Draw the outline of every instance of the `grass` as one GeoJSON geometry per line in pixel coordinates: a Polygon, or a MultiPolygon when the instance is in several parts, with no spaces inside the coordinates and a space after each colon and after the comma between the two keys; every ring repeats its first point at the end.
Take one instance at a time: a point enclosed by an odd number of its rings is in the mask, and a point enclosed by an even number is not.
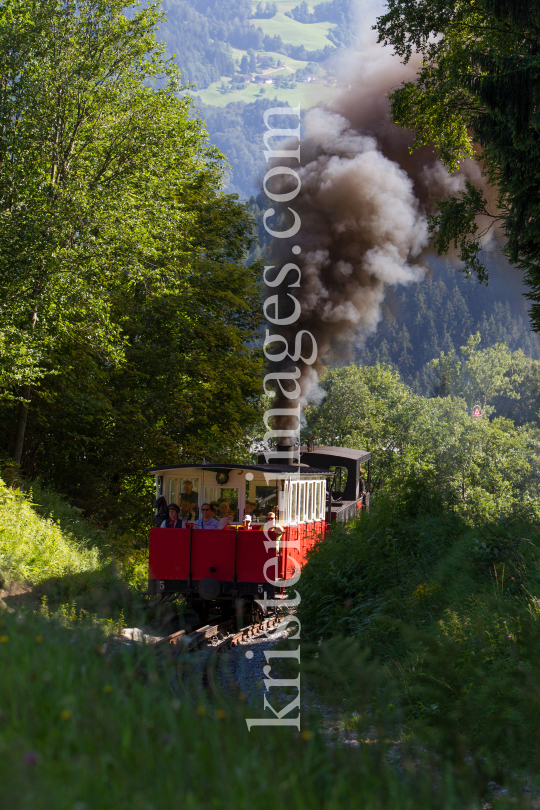
{"type": "Polygon", "coordinates": [[[194,95],[200,97],[203,103],[223,107],[232,102],[243,101],[248,103],[270,94],[272,98],[276,97],[284,104],[295,106],[300,103],[303,108],[309,108],[320,102],[330,98],[334,88],[319,84],[297,84],[296,89],[284,89],[268,85],[265,94],[260,94],[260,87],[254,84],[247,85],[245,89],[226,94],[222,94],[218,89],[220,83],[214,83],[204,90],[194,91],[194,95]]]}
{"type": "Polygon", "coordinates": [[[256,26],[261,28],[265,35],[273,36],[280,35],[285,44],[304,45],[307,51],[322,49],[331,44],[327,37],[329,31],[335,27],[335,23],[323,22],[308,24],[303,24],[286,16],[281,12],[269,19],[259,19],[250,21],[256,26]]]}
{"type": "MultiPolygon", "coordinates": [[[[290,728],[256,728],[248,733],[245,718],[270,717],[264,710],[262,682],[253,695],[218,699],[202,687],[195,668],[193,681],[185,690],[177,681],[177,659],[170,653],[159,656],[147,645],[104,645],[104,634],[118,632],[125,606],[132,606],[135,589],[126,582],[125,570],[111,559],[111,540],[86,522],[64,500],[35,486],[31,494],[0,486],[0,541],[13,560],[4,570],[11,580],[24,576],[38,592],[53,595],[38,608],[15,604],[15,612],[0,611],[0,782],[4,804],[23,810],[153,810],[173,803],[190,808],[328,808],[455,810],[485,806],[489,779],[507,784],[511,792],[497,801],[498,808],[529,806],[522,792],[523,783],[540,762],[535,730],[540,720],[536,697],[540,692],[540,609],[517,619],[510,584],[506,618],[500,605],[483,628],[467,614],[445,613],[445,605],[465,605],[464,592],[482,596],[478,583],[497,548],[504,557],[508,578],[523,576],[528,549],[496,538],[479,548],[455,518],[415,520],[408,526],[394,514],[370,518],[353,527],[342,527],[311,559],[301,583],[303,626],[313,629],[315,607],[320,617],[333,619],[326,640],[311,647],[302,629],[301,734],[290,728]],[[435,632],[401,642],[392,637],[397,627],[371,624],[369,639],[394,656],[394,666],[376,661],[362,639],[363,620],[376,614],[377,588],[389,621],[402,613],[413,630],[427,619],[447,642],[435,644],[435,632]],[[408,571],[401,557],[414,539],[418,558],[408,571]],[[513,771],[499,754],[505,744],[514,748],[513,771]],[[491,637],[478,656],[473,642],[483,634],[491,637]],[[361,743],[355,747],[343,743],[344,728],[361,743]],[[103,616],[94,615],[83,605],[100,604],[103,616]],[[422,665],[418,677],[411,669],[413,653],[422,665]],[[454,576],[443,594],[437,584],[454,576]],[[340,629],[356,638],[332,638],[340,629]],[[445,538],[450,553],[435,550],[445,538]],[[466,561],[472,553],[481,573],[466,561]],[[522,653],[539,649],[538,660],[522,653]],[[370,594],[364,586],[371,578],[375,583],[370,594]]],[[[296,677],[295,660],[284,658],[270,677],[296,677]]],[[[527,589],[532,594],[537,580],[531,553],[527,589]]],[[[280,647],[296,649],[298,641],[280,641],[280,647]]]]}
{"type": "Polygon", "coordinates": [[[79,522],[76,512],[72,517],[70,530],[63,531],[58,518],[53,517],[52,511],[47,517],[40,516],[29,498],[19,491],[10,490],[0,481],[0,567],[6,580],[24,581],[33,585],[41,583],[50,578],[96,571],[102,564],[101,554],[93,541],[97,536],[85,538],[75,528],[79,522]]]}
{"type": "MultiPolygon", "coordinates": [[[[408,515],[402,505],[386,498],[354,524],[337,527],[312,555],[302,575],[302,602],[299,609],[303,630],[315,643],[343,635],[357,642],[362,650],[369,650],[368,661],[381,661],[388,704],[413,735],[418,735],[443,757],[446,751],[469,753],[472,763],[501,779],[513,769],[521,772],[540,767],[540,749],[536,732],[540,719],[540,683],[536,680],[540,665],[540,532],[533,524],[504,518],[471,526],[441,505],[435,511],[408,515]]],[[[349,712],[364,713],[364,696],[352,690],[349,712]]],[[[335,690],[338,674],[326,679],[335,690]]]]}
{"type": "MultiPolygon", "coordinates": [[[[274,58],[275,62],[281,61],[292,70],[302,69],[305,68],[308,63],[307,61],[297,60],[291,58],[283,54],[276,52],[266,52],[265,50],[264,54],[274,58]]],[[[233,58],[240,63],[243,55],[247,55],[247,51],[241,50],[231,47],[233,58]]],[[[281,71],[285,73],[288,71],[281,71]]]]}
{"type": "Polygon", "coordinates": [[[44,596],[53,605],[72,603],[76,609],[111,619],[123,612],[127,618],[139,617],[138,612],[142,601],[140,593],[144,587],[147,574],[145,554],[134,550],[127,541],[113,543],[109,536],[83,519],[80,510],[71,507],[65,500],[35,484],[26,491],[9,488],[0,479],[0,574],[8,589],[15,582],[29,591],[28,599],[24,594],[6,597],[7,603],[13,606],[29,600],[35,604],[44,596]]]}
{"type": "MultiPolygon", "coordinates": [[[[379,739],[355,748],[340,744],[335,735],[319,731],[320,719],[304,699],[301,734],[289,728],[257,728],[248,733],[245,718],[262,716],[262,707],[249,706],[240,699],[217,705],[196,687],[189,697],[175,685],[175,660],[160,659],[145,646],[124,647],[106,655],[103,651],[102,638],[93,630],[65,626],[41,616],[0,614],[0,781],[4,806],[25,810],[153,810],[163,806],[250,810],[292,807],[299,810],[369,807],[373,810],[414,810],[449,810],[481,807],[481,791],[461,775],[459,785],[449,767],[422,762],[422,767],[398,763],[389,753],[394,746],[379,727],[379,739]]],[[[510,807],[503,799],[497,807],[510,807]]]]}

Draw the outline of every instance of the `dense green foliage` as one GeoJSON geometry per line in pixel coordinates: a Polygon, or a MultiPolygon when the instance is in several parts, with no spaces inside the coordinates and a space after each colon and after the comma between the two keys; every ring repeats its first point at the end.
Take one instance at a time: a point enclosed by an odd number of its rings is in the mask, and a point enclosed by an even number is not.
{"type": "Polygon", "coordinates": [[[37,515],[30,502],[19,492],[7,488],[0,481],[0,568],[3,580],[25,582],[36,584],[48,578],[97,571],[101,562],[98,549],[94,546],[89,546],[83,541],[79,543],[65,531],[51,518],[42,518],[37,515]]]}
{"type": "MultiPolygon", "coordinates": [[[[512,769],[537,768],[540,754],[536,732],[540,718],[534,683],[538,666],[537,650],[540,631],[540,555],[538,471],[540,467],[540,431],[535,423],[519,426],[499,415],[513,398],[524,396],[526,359],[501,345],[482,350],[474,335],[464,348],[461,361],[441,355],[435,366],[446,395],[427,399],[414,394],[390,368],[353,366],[328,371],[321,381],[326,397],[307,411],[307,430],[321,443],[367,448],[372,453],[371,510],[349,525],[335,526],[327,539],[315,548],[302,575],[302,601],[298,609],[303,629],[314,642],[342,635],[355,639],[383,664],[386,700],[410,734],[419,734],[431,749],[456,758],[470,756],[476,767],[499,768],[500,780],[512,769]],[[470,418],[473,402],[485,405],[481,421],[470,418]]],[[[351,705],[366,722],[373,713],[351,689],[351,705]]],[[[537,421],[539,397],[537,388],[529,406],[537,421]]]]}
{"type": "Polygon", "coordinates": [[[105,623],[125,620],[132,623],[141,621],[143,604],[141,594],[147,583],[147,555],[138,550],[133,542],[124,537],[122,542],[110,532],[105,532],[83,519],[80,509],[71,506],[62,498],[34,483],[28,491],[9,488],[0,480],[0,589],[22,584],[25,588],[19,596],[7,597],[8,607],[35,605],[41,599],[47,600],[55,611],[62,605],[75,615],[94,617],[94,621],[105,623]]]}
{"type": "MultiPolygon", "coordinates": [[[[201,688],[196,657],[187,656],[187,679],[178,683],[178,655],[156,655],[150,647],[119,643],[117,636],[125,618],[134,618],[125,583],[99,568],[80,570],[59,553],[63,577],[37,575],[34,594],[49,594],[38,609],[13,596],[4,597],[17,613],[0,612],[0,771],[4,798],[15,806],[30,809],[142,807],[180,799],[190,806],[264,808],[268,803],[306,808],[358,807],[359,801],[373,808],[437,808],[482,807],[490,778],[509,786],[512,807],[539,762],[534,732],[538,721],[537,690],[538,608],[529,595],[538,589],[538,548],[535,540],[522,540],[518,527],[502,522],[474,533],[455,515],[413,516],[388,500],[381,509],[355,525],[334,533],[314,554],[301,580],[303,630],[301,735],[289,729],[246,729],[245,717],[263,717],[262,686],[254,682],[247,695],[226,689],[224,698],[201,688]],[[330,639],[311,649],[305,642],[306,630],[317,640],[344,632],[357,640],[330,639]],[[420,635],[394,622],[398,619],[423,628],[420,635]],[[366,644],[384,660],[382,667],[369,656],[366,644]],[[482,609],[490,584],[497,596],[482,609]],[[499,573],[499,585],[489,577],[492,563],[499,573]],[[356,748],[343,742],[352,738],[360,743],[356,748]]],[[[67,547],[83,561],[85,537],[102,545],[104,540],[69,506],[43,490],[34,491],[35,505],[18,493],[3,491],[0,512],[2,550],[10,533],[28,559],[49,553],[44,538],[56,537],[59,551],[67,547]],[[23,518],[20,525],[10,519],[14,509],[23,518]]],[[[271,678],[288,674],[274,657],[271,678]]],[[[28,573],[15,566],[7,575],[28,573]]],[[[296,650],[297,641],[282,643],[296,650]]]]}
{"type": "MultiPolygon", "coordinates": [[[[355,638],[385,666],[388,700],[409,733],[420,734],[432,749],[457,758],[467,750],[478,768],[498,768],[500,780],[509,776],[509,768],[522,768],[522,773],[538,767],[540,752],[536,733],[540,716],[534,685],[538,668],[538,641],[540,637],[540,537],[533,525],[501,519],[469,528],[458,515],[446,511],[440,502],[435,510],[413,510],[398,497],[389,494],[356,524],[339,527],[314,551],[303,574],[300,614],[304,631],[316,641],[342,635],[355,638]]],[[[356,711],[367,712],[362,695],[356,694],[356,711]]]]}
{"type": "Polygon", "coordinates": [[[245,430],[256,417],[260,364],[252,342],[259,324],[257,267],[245,265],[252,223],[244,205],[222,191],[223,161],[186,98],[178,99],[179,79],[176,69],[161,58],[154,31],[159,16],[152,6],[126,19],[124,3],[58,5],[55,0],[37,6],[22,0],[0,12],[0,55],[5,78],[0,95],[5,123],[0,148],[15,157],[0,164],[2,236],[0,246],[0,308],[2,340],[10,347],[1,359],[3,454],[20,458],[25,475],[39,475],[105,523],[113,519],[133,528],[147,522],[151,495],[140,482],[144,467],[202,454],[230,455],[245,442],[245,430]],[[154,89],[148,84],[160,75],[162,88],[154,89]]]}
{"type": "MultiPolygon", "coordinates": [[[[326,394],[320,405],[308,407],[306,431],[313,434],[317,444],[367,448],[372,454],[374,471],[372,485],[375,492],[391,492],[421,509],[423,503],[445,503],[470,521],[496,516],[501,510],[530,515],[537,515],[539,452],[540,431],[536,425],[514,426],[513,422],[496,412],[495,404],[505,405],[512,396],[518,396],[526,367],[519,367],[520,355],[501,368],[501,361],[508,359],[505,348],[483,351],[472,340],[467,348],[468,354],[449,396],[426,398],[416,394],[402,382],[398,374],[388,367],[377,365],[372,367],[352,366],[328,371],[320,383],[326,394]],[[484,416],[478,423],[471,418],[472,406],[477,403],[484,405],[484,416]]],[[[534,397],[538,409],[538,389],[534,397]]]]}
{"type": "MultiPolygon", "coordinates": [[[[269,108],[282,105],[276,97],[257,100],[252,103],[232,102],[223,108],[198,103],[198,109],[207,126],[212,141],[228,158],[230,166],[228,189],[248,198],[258,191],[264,165],[263,148],[263,135],[265,130],[263,122],[263,113],[269,108]]],[[[268,239],[264,229],[259,227],[259,239],[268,239]]],[[[259,226],[261,222],[258,217],[259,211],[253,212],[259,226]]]]}
{"type": "Polygon", "coordinates": [[[440,213],[432,222],[437,248],[444,253],[453,242],[458,247],[467,269],[484,276],[485,270],[480,259],[482,229],[499,219],[506,241],[504,249],[510,261],[525,271],[533,303],[532,320],[540,328],[540,263],[538,178],[540,170],[538,155],[539,137],[538,98],[540,11],[537,4],[516,3],[511,0],[476,0],[466,3],[444,0],[435,3],[424,0],[390,0],[387,13],[378,19],[379,40],[390,44],[407,61],[415,50],[423,56],[416,82],[406,83],[393,94],[393,117],[399,124],[417,131],[416,146],[433,142],[439,147],[442,161],[453,170],[464,157],[475,155],[475,143],[479,144],[478,155],[488,180],[498,192],[497,204],[490,209],[482,191],[468,183],[463,193],[441,202],[440,213]]]}

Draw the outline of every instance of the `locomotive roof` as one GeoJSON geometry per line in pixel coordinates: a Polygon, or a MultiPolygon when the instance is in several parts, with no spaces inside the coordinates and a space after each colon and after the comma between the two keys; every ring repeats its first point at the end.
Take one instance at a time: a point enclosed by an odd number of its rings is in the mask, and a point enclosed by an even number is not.
{"type": "Polygon", "coordinates": [[[356,460],[360,459],[367,460],[372,456],[368,451],[361,449],[355,449],[330,446],[314,446],[313,449],[308,451],[304,445],[302,448],[302,455],[307,454],[312,454],[328,456],[332,456],[336,458],[340,458],[356,460]]]}
{"type": "Polygon", "coordinates": [[[296,475],[300,473],[302,475],[334,475],[334,472],[327,469],[314,468],[304,464],[299,465],[269,464],[238,464],[218,462],[211,462],[199,463],[193,462],[184,464],[170,465],[166,465],[147,469],[146,473],[157,473],[174,470],[187,469],[198,469],[212,471],[242,469],[268,473],[287,474],[296,475]]]}

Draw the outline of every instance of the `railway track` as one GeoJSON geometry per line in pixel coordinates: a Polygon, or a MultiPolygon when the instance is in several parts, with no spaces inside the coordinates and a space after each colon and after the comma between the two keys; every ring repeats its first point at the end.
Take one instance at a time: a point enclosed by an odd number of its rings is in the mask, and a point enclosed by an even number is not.
{"type": "Polygon", "coordinates": [[[203,660],[202,682],[204,687],[212,692],[219,700],[224,698],[220,687],[219,676],[220,657],[223,653],[249,639],[257,637],[276,627],[281,622],[282,618],[278,616],[271,616],[251,624],[234,633],[235,618],[231,618],[217,624],[205,625],[197,628],[190,633],[179,631],[159,640],[153,645],[156,650],[167,651],[178,657],[176,669],[176,681],[184,693],[189,693],[184,681],[189,680],[188,666],[192,659],[190,654],[200,651],[209,650],[209,654],[203,660]]]}

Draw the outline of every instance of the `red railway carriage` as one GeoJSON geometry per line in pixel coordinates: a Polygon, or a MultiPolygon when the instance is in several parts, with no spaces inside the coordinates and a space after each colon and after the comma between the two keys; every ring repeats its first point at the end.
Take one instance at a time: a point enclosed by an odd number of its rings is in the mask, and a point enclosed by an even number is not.
{"type": "Polygon", "coordinates": [[[157,498],[163,497],[167,504],[179,504],[186,528],[154,528],[150,530],[149,553],[149,592],[169,601],[182,594],[198,612],[206,613],[210,602],[220,602],[224,607],[253,602],[254,597],[276,598],[290,582],[294,583],[298,571],[305,563],[308,550],[324,536],[331,520],[347,520],[358,512],[369,495],[363,497],[360,485],[361,462],[369,464],[370,454],[364,451],[330,447],[293,450],[287,463],[265,463],[265,457],[259,457],[260,464],[205,463],[165,466],[148,470],[155,475],[157,498]],[[201,506],[209,503],[221,527],[210,530],[200,527],[201,506]],[[275,513],[275,526],[266,517],[270,511],[275,513]]]}

